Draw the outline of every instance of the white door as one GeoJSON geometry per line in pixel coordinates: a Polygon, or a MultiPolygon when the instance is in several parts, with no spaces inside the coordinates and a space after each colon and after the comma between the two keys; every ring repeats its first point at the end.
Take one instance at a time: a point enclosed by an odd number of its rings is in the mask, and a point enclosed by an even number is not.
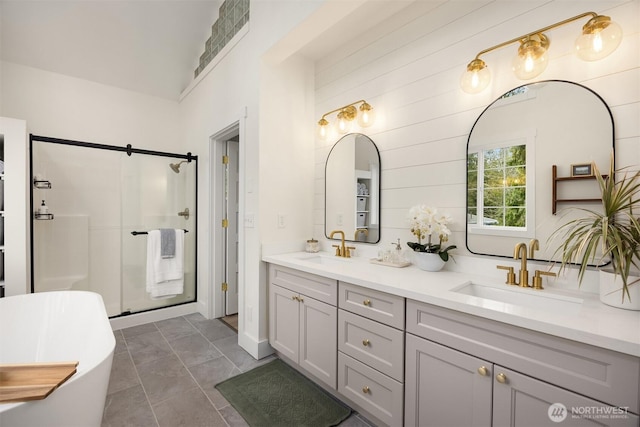
{"type": "Polygon", "coordinates": [[[225,302],[225,315],[230,315],[238,313],[238,248],[239,206],[238,202],[239,198],[239,146],[237,141],[226,141],[225,184],[225,191],[224,210],[227,221],[227,225],[224,231],[224,280],[227,284],[227,288],[225,302]]]}

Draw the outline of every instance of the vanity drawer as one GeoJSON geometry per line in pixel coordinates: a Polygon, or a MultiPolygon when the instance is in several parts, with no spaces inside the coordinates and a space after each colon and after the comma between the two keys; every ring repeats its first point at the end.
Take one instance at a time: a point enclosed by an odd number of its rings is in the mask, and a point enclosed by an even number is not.
{"type": "Polygon", "coordinates": [[[352,401],[356,406],[360,406],[364,411],[369,413],[385,424],[391,426],[402,426],[403,414],[403,384],[400,383],[370,367],[344,354],[338,352],[338,391],[348,400],[352,401]]]}
{"type": "Polygon", "coordinates": [[[343,309],[396,328],[402,330],[404,329],[405,317],[405,298],[365,288],[341,281],[339,284],[339,299],[338,306],[343,309]]]}
{"type": "Polygon", "coordinates": [[[338,349],[343,352],[391,377],[400,382],[404,382],[404,333],[399,330],[340,309],[338,313],[338,349]]]}
{"type": "Polygon", "coordinates": [[[407,299],[407,332],[425,338],[541,380],[615,406],[628,407],[630,412],[639,413],[640,358],[514,326],[504,323],[407,299]]]}
{"type": "Polygon", "coordinates": [[[271,264],[269,266],[269,283],[275,284],[295,292],[297,292],[320,301],[336,306],[337,304],[337,281],[335,280],[297,270],[271,264]]]}

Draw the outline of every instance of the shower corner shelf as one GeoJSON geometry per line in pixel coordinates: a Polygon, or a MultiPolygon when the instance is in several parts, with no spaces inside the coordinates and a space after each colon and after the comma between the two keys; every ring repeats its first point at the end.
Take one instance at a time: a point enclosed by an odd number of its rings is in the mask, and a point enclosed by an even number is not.
{"type": "Polygon", "coordinates": [[[45,214],[35,213],[34,215],[34,219],[39,220],[52,220],[54,219],[54,215],[50,213],[45,214]]]}
{"type": "Polygon", "coordinates": [[[50,181],[42,180],[34,180],[34,187],[38,189],[51,189],[51,183],[50,181]]]}

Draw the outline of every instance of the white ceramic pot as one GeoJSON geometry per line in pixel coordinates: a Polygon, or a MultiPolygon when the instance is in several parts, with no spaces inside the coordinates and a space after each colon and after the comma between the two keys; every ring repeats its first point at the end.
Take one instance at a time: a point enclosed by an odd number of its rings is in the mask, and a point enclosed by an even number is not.
{"type": "Polygon", "coordinates": [[[431,272],[440,271],[444,267],[445,263],[442,259],[439,254],[422,252],[417,252],[413,251],[413,263],[421,269],[427,271],[433,271],[431,272]]]}
{"type": "Polygon", "coordinates": [[[611,272],[600,270],[599,275],[600,300],[605,304],[616,307],[631,310],[640,310],[640,277],[630,276],[627,278],[628,284],[629,295],[624,294],[624,302],[623,299],[622,280],[620,276],[611,272]]]}

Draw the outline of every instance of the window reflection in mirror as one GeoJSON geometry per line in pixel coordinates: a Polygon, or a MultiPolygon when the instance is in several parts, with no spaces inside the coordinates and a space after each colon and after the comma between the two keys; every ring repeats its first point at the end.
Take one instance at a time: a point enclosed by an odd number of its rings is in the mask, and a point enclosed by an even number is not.
{"type": "Polygon", "coordinates": [[[332,230],[342,230],[345,234],[345,240],[366,243],[377,243],[380,239],[380,159],[378,150],[373,141],[365,135],[356,133],[345,135],[335,144],[328,156],[325,171],[325,235],[328,239],[332,230]]]}
{"type": "MultiPolygon", "coordinates": [[[[561,224],[579,216],[579,212],[569,207],[580,207],[597,210],[600,203],[560,203],[556,216],[552,212],[552,166],[557,165],[559,176],[571,176],[571,165],[595,162],[601,170],[607,170],[613,147],[614,135],[612,115],[606,103],[593,91],[578,84],[562,81],[544,81],[523,86],[510,91],[500,97],[485,109],[475,123],[469,136],[467,149],[467,246],[471,253],[512,257],[515,244],[534,238],[539,239],[541,247],[535,259],[550,260],[559,241],[552,247],[546,244],[549,237],[561,224]]],[[[596,180],[563,181],[557,185],[558,199],[599,198],[596,180]]]]}

